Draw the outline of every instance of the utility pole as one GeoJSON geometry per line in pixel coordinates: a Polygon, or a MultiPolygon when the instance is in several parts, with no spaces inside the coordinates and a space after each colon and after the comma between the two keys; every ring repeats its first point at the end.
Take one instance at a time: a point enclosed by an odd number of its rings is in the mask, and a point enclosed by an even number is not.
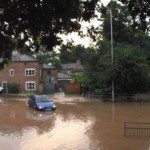
{"type": "MultiPolygon", "coordinates": [[[[112,8],[110,8],[110,21],[111,35],[111,56],[112,68],[113,70],[114,58],[113,45],[113,27],[112,14],[112,8]]],[[[114,102],[114,80],[112,77],[112,102],[114,102]]]]}

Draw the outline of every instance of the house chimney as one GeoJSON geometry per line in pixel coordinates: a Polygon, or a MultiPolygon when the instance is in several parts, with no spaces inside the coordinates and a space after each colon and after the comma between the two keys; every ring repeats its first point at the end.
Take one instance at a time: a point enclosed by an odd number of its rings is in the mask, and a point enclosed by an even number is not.
{"type": "Polygon", "coordinates": [[[82,67],[80,59],[77,59],[76,62],[76,68],[78,69],[82,69],[82,67]]]}

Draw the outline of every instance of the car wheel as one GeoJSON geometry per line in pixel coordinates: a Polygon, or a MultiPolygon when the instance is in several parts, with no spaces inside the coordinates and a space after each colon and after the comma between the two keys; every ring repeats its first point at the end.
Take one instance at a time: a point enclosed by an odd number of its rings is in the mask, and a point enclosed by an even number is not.
{"type": "Polygon", "coordinates": [[[34,106],[34,109],[37,110],[37,108],[38,107],[34,106]]]}

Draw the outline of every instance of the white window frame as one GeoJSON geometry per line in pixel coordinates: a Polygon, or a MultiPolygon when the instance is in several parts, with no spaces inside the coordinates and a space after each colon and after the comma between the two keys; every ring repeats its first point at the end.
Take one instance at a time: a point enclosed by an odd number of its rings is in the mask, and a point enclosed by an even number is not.
{"type": "Polygon", "coordinates": [[[25,71],[25,76],[35,76],[36,72],[35,74],[35,69],[33,68],[26,68],[25,71]]]}
{"type": "Polygon", "coordinates": [[[14,76],[14,69],[10,69],[10,76],[14,76]]]}
{"type": "Polygon", "coordinates": [[[25,87],[26,91],[35,91],[36,89],[36,82],[34,81],[26,81],[25,83],[25,87]],[[33,86],[31,85],[28,84],[33,84],[33,86]]]}

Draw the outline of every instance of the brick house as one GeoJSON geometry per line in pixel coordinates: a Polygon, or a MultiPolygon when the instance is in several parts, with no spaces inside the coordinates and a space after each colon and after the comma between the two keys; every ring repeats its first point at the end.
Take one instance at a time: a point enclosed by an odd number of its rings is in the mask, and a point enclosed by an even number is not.
{"type": "Polygon", "coordinates": [[[76,62],[74,63],[70,63],[62,64],[62,69],[63,73],[65,73],[69,75],[70,74],[74,73],[78,73],[83,74],[83,67],[80,60],[76,60],[76,62]]]}
{"type": "Polygon", "coordinates": [[[0,86],[1,84],[4,88],[8,83],[16,82],[19,86],[19,92],[31,91],[34,92],[42,92],[43,90],[43,85],[42,83],[43,79],[47,81],[45,82],[54,82],[57,76],[57,69],[55,68],[56,67],[50,66],[41,62],[34,57],[29,55],[23,54],[16,54],[16,55],[12,57],[12,62],[9,64],[4,66],[4,69],[0,70],[0,86]]]}
{"type": "Polygon", "coordinates": [[[80,84],[78,87],[77,83],[71,84],[69,84],[73,82],[71,75],[75,74],[79,74],[83,75],[83,67],[80,60],[78,60],[74,63],[70,63],[62,64],[62,69],[60,73],[58,73],[58,77],[57,81],[60,88],[62,88],[65,92],[66,93],[70,93],[74,94],[81,93],[77,91],[80,91],[80,84]],[[69,89],[68,87],[69,85],[69,89]]]}

